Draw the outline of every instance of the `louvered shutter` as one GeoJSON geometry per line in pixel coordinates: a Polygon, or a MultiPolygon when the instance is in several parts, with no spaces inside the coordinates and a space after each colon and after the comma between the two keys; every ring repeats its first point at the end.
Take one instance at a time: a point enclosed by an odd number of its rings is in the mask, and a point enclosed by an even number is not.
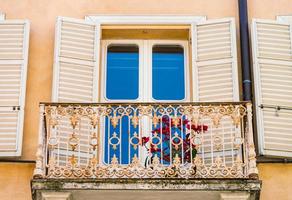
{"type": "Polygon", "coordinates": [[[292,157],[292,75],[291,25],[287,23],[281,23],[276,21],[264,20],[253,20],[252,28],[254,73],[256,98],[258,130],[260,145],[260,153],[264,155],[292,157]]]}
{"type": "MultiPolygon", "coordinates": [[[[52,101],[56,102],[83,103],[97,102],[98,98],[98,74],[100,39],[100,25],[85,21],[85,20],[72,19],[63,17],[58,17],[56,25],[54,70],[53,91],[52,101]]],[[[73,131],[69,118],[64,118],[58,123],[56,135],[57,133],[60,138],[59,144],[55,152],[61,165],[68,161],[68,157],[74,153],[69,149],[68,151],[68,141],[73,131]]],[[[91,130],[88,119],[84,117],[80,121],[77,132],[77,136],[79,139],[77,158],[80,164],[87,164],[88,160],[91,155],[88,154],[90,146],[89,141],[91,130]]]]}
{"type": "Polygon", "coordinates": [[[233,18],[229,19],[210,20],[192,25],[192,53],[193,57],[192,60],[193,74],[193,89],[194,101],[209,102],[218,102],[239,101],[238,83],[238,77],[236,45],[236,35],[235,22],[233,18]]]}
{"type": "Polygon", "coordinates": [[[52,100],[58,102],[97,102],[97,93],[98,83],[97,79],[98,75],[100,32],[100,24],[95,24],[81,20],[59,17],[57,21],[56,28],[55,56],[54,67],[53,96],[52,100]]]}
{"type": "Polygon", "coordinates": [[[29,22],[25,20],[4,20],[0,22],[0,156],[20,156],[22,148],[23,124],[25,100],[27,66],[28,55],[29,37],[29,22]]]}
{"type": "MultiPolygon", "coordinates": [[[[191,40],[192,38],[192,54],[193,88],[193,100],[197,102],[226,102],[239,101],[238,71],[237,64],[236,31],[234,18],[225,19],[209,20],[197,23],[192,25],[191,40]]],[[[200,121],[209,127],[209,131],[201,135],[203,143],[200,150],[200,151],[205,153],[200,153],[206,163],[211,164],[211,160],[215,160],[216,156],[220,156],[225,162],[227,166],[231,166],[233,161],[240,152],[235,149],[234,138],[242,136],[240,128],[235,128],[230,117],[225,117],[221,119],[219,127],[215,127],[210,120],[200,121]],[[222,139],[222,148],[217,151],[213,140],[218,137],[222,139]],[[211,152],[213,148],[214,153],[211,152]]]]}

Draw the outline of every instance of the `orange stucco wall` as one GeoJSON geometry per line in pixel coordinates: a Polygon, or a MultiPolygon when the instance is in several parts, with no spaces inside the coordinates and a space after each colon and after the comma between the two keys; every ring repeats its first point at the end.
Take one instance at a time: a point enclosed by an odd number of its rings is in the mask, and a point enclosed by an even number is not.
{"type": "Polygon", "coordinates": [[[30,180],[32,176],[34,167],[34,164],[20,163],[10,163],[6,162],[8,163],[1,163],[0,166],[0,199],[3,200],[27,200],[31,199],[30,184],[30,180]]]}
{"type": "MultiPolygon", "coordinates": [[[[229,17],[235,17],[238,21],[237,0],[127,0],[8,0],[0,0],[0,11],[5,13],[7,19],[29,19],[31,23],[28,73],[27,86],[25,115],[23,148],[21,160],[34,160],[36,151],[38,130],[38,104],[42,101],[50,101],[51,95],[52,75],[54,40],[54,30],[55,20],[57,16],[64,16],[78,18],[82,18],[86,15],[91,14],[120,14],[153,15],[169,14],[186,15],[203,15],[210,19],[229,17]]],[[[32,175],[33,165],[20,163],[0,163],[0,199],[30,199],[30,188],[29,181],[32,175]]],[[[259,164],[260,177],[263,181],[263,190],[261,196],[261,200],[270,200],[274,199],[285,200],[292,199],[289,193],[292,188],[292,165],[284,164],[259,164]]],[[[249,6],[249,17],[274,19],[276,15],[292,14],[292,0],[248,0],[249,6]]]]}
{"type": "Polygon", "coordinates": [[[262,185],[261,200],[292,200],[292,168],[292,164],[259,164],[258,166],[259,172],[259,176],[262,181],[262,185]]]}

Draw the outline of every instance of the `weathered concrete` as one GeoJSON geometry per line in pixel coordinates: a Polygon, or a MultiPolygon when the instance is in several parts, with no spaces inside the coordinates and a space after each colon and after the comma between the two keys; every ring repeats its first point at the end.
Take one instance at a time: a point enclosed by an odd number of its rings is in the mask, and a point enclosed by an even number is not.
{"type": "Polygon", "coordinates": [[[219,179],[206,179],[202,180],[198,179],[130,179],[33,179],[31,183],[33,199],[36,200],[40,199],[41,193],[50,191],[61,192],[68,191],[73,192],[73,196],[82,196],[79,194],[87,195],[90,190],[90,195],[95,193],[101,195],[100,193],[113,190],[118,191],[126,196],[130,195],[134,195],[133,191],[143,193],[156,191],[158,195],[162,195],[166,191],[171,191],[180,192],[183,198],[184,192],[187,196],[191,191],[194,196],[199,196],[203,198],[205,194],[211,198],[205,199],[219,199],[222,192],[243,192],[250,195],[251,200],[258,200],[261,187],[261,181],[257,180],[241,179],[229,179],[225,180],[219,179]]]}

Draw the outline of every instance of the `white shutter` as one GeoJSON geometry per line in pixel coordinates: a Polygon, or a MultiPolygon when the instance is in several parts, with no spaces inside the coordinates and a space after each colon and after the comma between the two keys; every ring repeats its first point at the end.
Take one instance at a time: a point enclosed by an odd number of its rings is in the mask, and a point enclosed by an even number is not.
{"type": "Polygon", "coordinates": [[[237,55],[236,44],[236,33],[235,22],[233,18],[229,19],[209,20],[204,22],[200,22],[192,25],[192,52],[193,56],[192,60],[193,74],[193,101],[210,102],[239,101],[238,82],[237,55]]]}
{"type": "Polygon", "coordinates": [[[25,100],[27,66],[28,55],[29,37],[29,22],[25,20],[1,20],[0,23],[0,156],[20,156],[22,148],[23,124],[25,100]]]}
{"type": "MultiPolygon", "coordinates": [[[[98,102],[98,75],[100,40],[100,25],[85,21],[85,20],[72,19],[63,17],[58,17],[56,25],[55,52],[54,68],[53,91],[52,101],[56,102],[83,103],[98,102]]],[[[91,122],[85,117],[81,119],[78,129],[76,132],[79,139],[79,143],[77,151],[77,156],[79,164],[87,164],[89,158],[93,156],[88,153],[90,148],[89,139],[92,132],[89,123],[91,122]]],[[[75,154],[69,149],[68,151],[68,140],[73,131],[68,118],[63,118],[57,127],[57,134],[60,138],[59,144],[55,152],[61,165],[64,165],[70,155],[75,154]]]]}
{"type": "MultiPolygon", "coordinates": [[[[193,101],[204,102],[226,102],[239,101],[238,71],[237,64],[236,31],[234,18],[225,19],[209,20],[197,23],[192,25],[192,54],[193,88],[193,101]]],[[[231,119],[231,118],[226,117],[221,120],[219,127],[215,127],[210,120],[200,122],[210,127],[207,133],[202,134],[203,143],[200,156],[204,158],[205,163],[211,164],[211,158],[213,161],[218,154],[226,163],[226,165],[231,165],[232,162],[240,152],[235,149],[234,138],[235,138],[241,135],[240,128],[235,128],[231,119]],[[221,150],[216,150],[214,139],[217,137],[222,138],[222,146],[221,150]],[[213,148],[214,153],[211,152],[213,148]]]]}
{"type": "Polygon", "coordinates": [[[97,96],[98,80],[97,82],[98,74],[100,39],[100,25],[82,20],[60,17],[57,19],[56,30],[55,55],[54,68],[53,95],[52,100],[56,102],[96,102],[98,98],[97,96]]]}
{"type": "Polygon", "coordinates": [[[268,20],[253,20],[252,28],[254,73],[256,98],[257,112],[258,132],[260,144],[260,153],[264,155],[292,157],[292,75],[291,25],[287,23],[268,20]],[[280,110],[276,110],[277,106],[280,110]]]}

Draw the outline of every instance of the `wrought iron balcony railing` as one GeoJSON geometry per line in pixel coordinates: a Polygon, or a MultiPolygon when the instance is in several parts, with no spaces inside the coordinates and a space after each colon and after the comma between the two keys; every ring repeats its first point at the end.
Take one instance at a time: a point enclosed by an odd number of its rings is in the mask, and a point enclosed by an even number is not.
{"type": "Polygon", "coordinates": [[[237,103],[129,103],[99,104],[55,103],[44,103],[40,105],[40,118],[39,143],[34,178],[247,178],[257,174],[252,127],[252,103],[244,102],[237,103]]]}

